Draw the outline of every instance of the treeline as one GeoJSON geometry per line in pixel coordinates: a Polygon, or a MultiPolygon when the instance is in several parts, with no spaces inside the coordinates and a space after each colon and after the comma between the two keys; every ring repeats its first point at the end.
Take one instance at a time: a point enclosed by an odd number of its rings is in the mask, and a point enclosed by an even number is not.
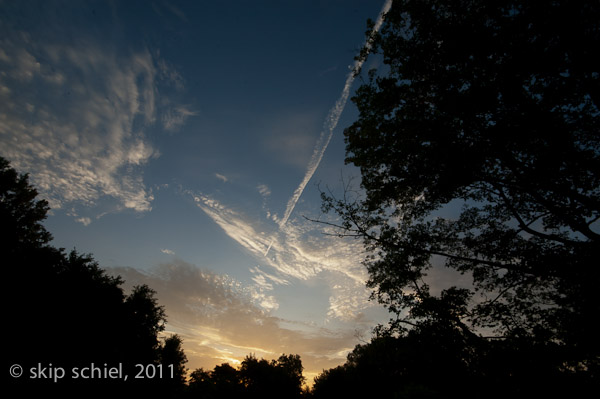
{"type": "Polygon", "coordinates": [[[207,398],[273,398],[297,398],[307,395],[309,391],[303,388],[304,378],[302,374],[303,367],[299,355],[282,355],[276,360],[268,361],[264,359],[258,360],[254,355],[248,355],[237,369],[226,363],[216,366],[210,371],[205,371],[201,368],[194,371],[190,374],[187,391],[192,397],[207,398]]]}
{"type": "Polygon", "coordinates": [[[384,335],[373,338],[370,343],[356,346],[345,364],[325,371],[316,378],[311,392],[314,398],[353,398],[376,397],[409,398],[452,398],[567,397],[585,397],[588,392],[598,392],[597,370],[591,369],[584,370],[567,364],[563,360],[569,355],[558,343],[538,342],[526,338],[488,339],[453,328],[445,323],[431,323],[413,329],[401,336],[384,335]]]}
{"type": "Polygon", "coordinates": [[[11,387],[26,395],[35,393],[73,390],[110,392],[116,387],[134,392],[151,392],[169,391],[185,382],[185,355],[181,347],[182,340],[176,335],[160,339],[166,320],[164,308],[158,304],[154,291],[146,285],[135,286],[128,296],[122,291],[122,278],[110,276],[89,256],[72,251],[68,253],[49,244],[53,236],[41,224],[50,208],[45,200],[38,200],[36,190],[29,184],[27,175],[19,175],[4,158],[0,158],[0,249],[3,257],[4,288],[3,293],[6,312],[4,362],[6,370],[10,370],[10,376],[4,375],[11,387]],[[82,375],[74,375],[70,372],[92,366],[103,370],[122,365],[121,375],[133,376],[139,372],[135,365],[157,365],[162,363],[173,364],[172,379],[131,379],[125,385],[122,378],[96,374],[84,379],[82,375]],[[67,371],[60,380],[61,370],[67,371]]]}
{"type": "Polygon", "coordinates": [[[182,340],[177,334],[161,338],[167,318],[164,308],[157,302],[155,291],[146,285],[135,286],[127,296],[121,287],[124,282],[121,277],[109,276],[90,255],[83,255],[71,250],[69,254],[48,244],[53,237],[41,224],[49,209],[46,201],[37,199],[37,191],[29,184],[27,175],[20,175],[0,156],[0,244],[4,259],[5,284],[4,303],[8,312],[5,325],[6,341],[4,358],[6,386],[12,391],[27,396],[63,393],[74,394],[106,394],[126,396],[221,398],[297,398],[307,394],[300,356],[282,354],[278,359],[269,361],[248,355],[237,369],[225,363],[208,372],[198,368],[188,375],[186,356],[182,348],[182,340]]]}

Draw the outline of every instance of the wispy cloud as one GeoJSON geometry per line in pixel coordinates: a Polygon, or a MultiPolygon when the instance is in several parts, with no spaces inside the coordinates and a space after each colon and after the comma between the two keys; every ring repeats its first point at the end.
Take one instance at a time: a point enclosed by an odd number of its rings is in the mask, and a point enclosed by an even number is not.
{"type": "Polygon", "coordinates": [[[129,268],[117,268],[110,271],[123,277],[126,282],[126,289],[138,284],[147,284],[156,290],[159,302],[165,306],[168,319],[167,331],[180,334],[184,340],[184,348],[189,361],[187,366],[191,369],[202,367],[209,369],[224,362],[239,363],[247,354],[254,353],[259,357],[276,358],[283,353],[296,353],[301,355],[306,375],[311,377],[325,369],[333,367],[343,362],[347,353],[357,343],[353,331],[339,331],[287,321],[273,316],[255,304],[255,300],[241,284],[224,275],[218,275],[181,261],[174,261],[147,272],[129,268]]]}
{"type": "Polygon", "coordinates": [[[330,285],[330,316],[342,320],[352,320],[360,311],[373,306],[368,300],[368,292],[365,286],[367,274],[360,262],[364,255],[364,249],[358,241],[345,241],[338,238],[323,235],[322,226],[309,222],[296,219],[280,231],[270,220],[251,220],[243,214],[224,205],[216,199],[205,195],[188,192],[193,197],[196,204],[202,210],[232,239],[240,245],[254,257],[255,261],[273,271],[269,272],[262,268],[255,267],[250,269],[253,274],[253,280],[263,293],[278,285],[290,284],[290,279],[305,281],[320,278],[330,285]],[[264,256],[269,248],[269,256],[264,256]],[[272,231],[269,235],[264,231],[272,231]]]}
{"type": "Polygon", "coordinates": [[[254,275],[253,280],[260,286],[269,289],[273,289],[272,283],[280,285],[288,285],[290,284],[288,280],[278,277],[268,273],[263,270],[262,271],[258,265],[254,268],[249,269],[254,275]]]}
{"type": "Polygon", "coordinates": [[[175,252],[172,250],[164,248],[165,249],[161,249],[160,251],[165,254],[170,255],[175,255],[175,252]]]}
{"type": "Polygon", "coordinates": [[[163,126],[166,130],[171,131],[178,130],[182,126],[183,126],[189,117],[198,115],[198,112],[190,110],[187,106],[179,106],[174,108],[168,109],[163,115],[162,120],[163,126]]]}
{"type": "MultiPolygon", "coordinates": [[[[148,162],[159,154],[147,137],[145,130],[155,122],[160,113],[157,107],[157,78],[160,74],[156,60],[145,50],[122,55],[88,41],[85,46],[71,46],[34,40],[24,32],[0,40],[0,66],[4,72],[0,78],[0,99],[3,105],[0,111],[0,142],[3,156],[9,159],[18,170],[31,172],[31,179],[43,196],[48,199],[52,208],[61,208],[72,203],[89,207],[97,206],[101,200],[111,199],[113,210],[130,209],[139,212],[152,210],[153,192],[144,185],[143,168],[148,162]]],[[[169,126],[181,125],[193,112],[184,107],[179,107],[169,126]]],[[[88,219],[79,218],[79,222],[86,224],[88,219]]],[[[162,64],[163,74],[168,73],[162,64]]]]}
{"type": "Polygon", "coordinates": [[[269,197],[271,195],[271,191],[268,186],[264,184],[261,184],[257,186],[257,189],[263,198],[269,197]]]}
{"type": "Polygon", "coordinates": [[[261,234],[237,212],[224,206],[218,201],[208,196],[201,194],[191,194],[197,206],[205,212],[215,223],[225,231],[228,236],[234,240],[251,253],[255,255],[261,255],[266,249],[268,244],[264,233],[261,234]]]}
{"type": "Polygon", "coordinates": [[[85,226],[89,226],[87,225],[91,224],[91,219],[88,217],[78,217],[80,218],[76,218],[75,221],[81,223],[85,226]]]}
{"type": "Polygon", "coordinates": [[[217,173],[215,173],[215,177],[222,181],[226,183],[227,182],[230,180],[224,175],[217,173]]]}

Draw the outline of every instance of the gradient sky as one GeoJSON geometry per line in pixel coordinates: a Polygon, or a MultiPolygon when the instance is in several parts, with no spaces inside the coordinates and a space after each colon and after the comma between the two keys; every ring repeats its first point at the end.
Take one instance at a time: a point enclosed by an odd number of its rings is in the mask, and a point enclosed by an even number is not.
{"type": "MultiPolygon", "coordinates": [[[[322,219],[318,186],[340,193],[343,179],[360,176],[355,167],[344,165],[343,131],[357,116],[350,100],[342,112],[344,89],[350,96],[358,84],[347,81],[355,56],[364,42],[367,18],[376,19],[384,1],[155,1],[0,1],[0,152],[18,171],[30,173],[30,179],[53,209],[45,224],[54,237],[53,245],[92,254],[102,267],[125,278],[127,288],[144,282],[154,288],[168,315],[167,331],[182,335],[190,369],[240,361],[249,353],[272,360],[282,353],[300,353],[309,380],[320,371],[343,363],[347,352],[370,335],[370,329],[389,318],[381,306],[368,300],[361,242],[323,235],[326,226],[307,221],[303,216],[322,219]]],[[[363,69],[375,66],[378,59],[370,59],[363,69]]]]}

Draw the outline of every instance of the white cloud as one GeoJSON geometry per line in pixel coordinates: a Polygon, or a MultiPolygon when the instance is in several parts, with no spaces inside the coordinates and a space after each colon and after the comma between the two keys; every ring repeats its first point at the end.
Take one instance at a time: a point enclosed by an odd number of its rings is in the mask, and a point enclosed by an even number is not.
{"type": "Polygon", "coordinates": [[[168,249],[164,248],[166,249],[161,249],[160,251],[165,254],[170,255],[175,255],[175,252],[172,250],[168,249]]]}
{"type": "Polygon", "coordinates": [[[263,287],[267,288],[272,289],[272,283],[280,285],[288,285],[291,283],[285,279],[266,272],[261,270],[259,266],[254,267],[249,270],[254,274],[253,280],[263,287]],[[271,283],[267,282],[270,281],[271,283]]]}
{"type": "MultiPolygon", "coordinates": [[[[0,67],[8,72],[0,75],[0,94],[3,104],[0,114],[0,142],[3,154],[18,170],[30,173],[32,182],[54,209],[72,205],[94,207],[105,199],[112,212],[128,208],[141,213],[152,209],[153,192],[145,186],[142,168],[159,153],[147,138],[145,130],[155,122],[159,113],[157,106],[157,81],[159,76],[169,74],[165,62],[156,61],[146,50],[121,55],[88,41],[85,47],[43,43],[43,40],[33,40],[24,34],[1,40],[0,67]]],[[[193,112],[183,107],[175,107],[176,116],[170,126],[180,126],[193,112]]]]}
{"type": "Polygon", "coordinates": [[[363,289],[364,285],[340,273],[334,273],[334,279],[335,283],[332,287],[332,293],[329,299],[330,303],[330,307],[328,313],[329,317],[345,320],[352,320],[362,316],[361,312],[356,310],[362,308],[369,299],[369,295],[367,291],[363,289]]]}
{"type": "Polygon", "coordinates": [[[200,194],[198,195],[193,195],[194,200],[199,207],[233,239],[241,245],[247,250],[256,255],[264,253],[268,245],[268,240],[263,234],[259,234],[250,224],[242,219],[238,213],[221,205],[219,202],[209,197],[200,194]]]}
{"type": "Polygon", "coordinates": [[[271,191],[268,186],[265,185],[265,184],[261,184],[257,186],[257,189],[261,195],[262,196],[265,198],[270,196],[271,195],[271,191]]]}
{"type": "Polygon", "coordinates": [[[80,217],[74,220],[78,221],[77,222],[81,223],[85,226],[89,226],[87,225],[91,224],[91,219],[88,217],[80,217]]]}
{"type": "Polygon", "coordinates": [[[306,281],[317,278],[323,278],[330,286],[330,307],[329,316],[344,320],[351,320],[361,311],[374,305],[368,300],[369,292],[364,285],[368,277],[365,269],[360,263],[364,256],[364,249],[359,241],[345,241],[338,238],[323,235],[322,226],[311,222],[302,222],[294,218],[280,231],[267,221],[251,221],[238,212],[223,205],[213,198],[200,194],[192,194],[197,206],[202,210],[235,241],[251,254],[256,260],[275,272],[269,273],[257,267],[251,269],[258,292],[264,295],[276,286],[289,283],[291,279],[306,281]],[[263,230],[274,231],[266,235],[263,230]]]}
{"type": "Polygon", "coordinates": [[[217,173],[215,173],[215,177],[221,180],[226,183],[229,179],[224,175],[217,173]]]}
{"type": "Polygon", "coordinates": [[[308,377],[315,376],[323,370],[342,364],[348,352],[357,342],[354,331],[338,331],[309,325],[305,323],[284,320],[273,316],[266,310],[272,298],[265,296],[261,305],[257,303],[250,290],[225,275],[219,275],[209,271],[199,269],[193,265],[180,261],[174,261],[147,272],[129,268],[117,268],[108,270],[125,278],[125,290],[139,284],[147,284],[157,291],[157,299],[165,308],[168,320],[167,333],[178,333],[183,339],[183,346],[190,363],[186,364],[192,370],[198,367],[209,369],[224,362],[237,364],[250,353],[269,359],[277,358],[283,353],[300,354],[305,370],[304,375],[308,377]]]}

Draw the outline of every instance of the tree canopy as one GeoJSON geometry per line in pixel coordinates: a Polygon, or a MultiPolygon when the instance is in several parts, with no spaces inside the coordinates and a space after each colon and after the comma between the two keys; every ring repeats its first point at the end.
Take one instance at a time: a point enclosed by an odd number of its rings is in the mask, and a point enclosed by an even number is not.
{"type": "Polygon", "coordinates": [[[49,207],[47,201],[36,199],[38,192],[28,183],[28,175],[20,175],[12,168],[7,160],[0,157],[0,240],[0,244],[4,254],[10,254],[24,246],[31,246],[38,247],[48,244],[52,238],[50,234],[41,223],[46,217],[49,207]]]}
{"type": "MultiPolygon", "coordinates": [[[[127,385],[114,385],[108,380],[87,381],[87,389],[104,389],[108,392],[126,392],[130,389],[138,393],[155,392],[157,388],[174,390],[174,385],[183,385],[186,359],[181,347],[181,339],[177,336],[168,337],[161,344],[159,337],[166,321],[165,311],[155,298],[156,292],[146,285],[135,286],[128,296],[123,291],[121,277],[108,275],[90,255],[80,254],[74,250],[69,253],[50,245],[51,236],[42,223],[49,209],[47,202],[37,198],[37,191],[29,183],[27,175],[19,175],[4,158],[0,158],[0,246],[3,255],[4,283],[3,298],[6,305],[7,344],[5,362],[6,368],[19,363],[26,371],[38,364],[46,366],[50,364],[66,368],[106,364],[110,366],[122,363],[125,373],[135,375],[135,364],[153,365],[165,360],[173,363],[176,376],[164,387],[154,381],[134,381],[127,385]]],[[[75,380],[63,381],[59,384],[47,379],[12,378],[8,381],[23,392],[30,394],[72,390],[79,382],[75,380]]]]}
{"type": "Polygon", "coordinates": [[[341,216],[340,234],[361,237],[370,253],[364,262],[370,274],[369,286],[375,289],[374,296],[397,315],[387,330],[401,333],[422,323],[443,322],[469,334],[492,330],[497,337],[526,339],[563,346],[563,363],[588,370],[597,367],[600,351],[594,321],[600,309],[597,285],[599,281],[600,203],[600,64],[594,55],[600,47],[600,6],[597,2],[447,1],[394,1],[379,33],[368,37],[372,45],[370,57],[381,57],[382,64],[371,71],[352,99],[359,111],[358,119],[344,131],[348,162],[360,167],[362,192],[347,190],[343,199],[323,192],[323,209],[341,216]],[[471,287],[448,286],[438,294],[431,289],[426,276],[435,264],[450,268],[470,278],[471,287]]]}
{"type": "Polygon", "coordinates": [[[208,398],[232,398],[236,397],[264,399],[271,398],[300,398],[303,393],[303,384],[305,380],[302,374],[303,366],[299,355],[287,355],[283,354],[276,360],[257,359],[254,355],[247,355],[237,370],[226,363],[217,366],[211,371],[206,371],[201,368],[195,370],[190,374],[189,393],[208,398]]]}

